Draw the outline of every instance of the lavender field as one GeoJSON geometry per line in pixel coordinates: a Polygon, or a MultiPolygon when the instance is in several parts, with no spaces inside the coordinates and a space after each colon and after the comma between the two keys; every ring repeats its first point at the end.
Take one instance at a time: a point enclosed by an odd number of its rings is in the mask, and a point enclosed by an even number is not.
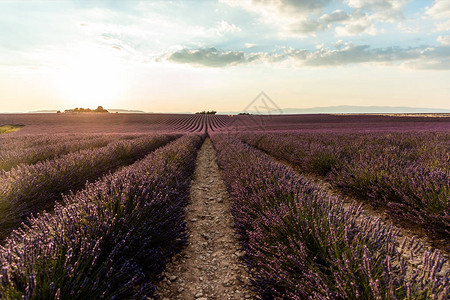
{"type": "MultiPolygon", "coordinates": [[[[192,243],[200,243],[207,250],[219,241],[208,234],[192,230],[192,224],[215,218],[207,214],[188,218],[193,193],[191,189],[195,171],[202,166],[196,153],[205,151],[217,161],[220,171],[214,179],[205,178],[196,188],[208,190],[208,199],[202,199],[205,211],[226,201],[232,217],[239,252],[234,255],[244,267],[249,281],[248,294],[233,294],[228,299],[449,299],[450,208],[450,117],[358,115],[269,115],[143,114],[0,114],[0,125],[17,124],[24,125],[20,130],[0,135],[0,295],[3,299],[155,299],[172,285],[182,284],[185,277],[180,273],[167,274],[166,267],[192,243]],[[217,180],[223,181],[225,196],[209,188],[217,180]],[[213,147],[201,151],[210,140],[213,147]]],[[[216,251],[202,253],[200,259],[228,260],[216,251]]],[[[215,221],[214,234],[221,235],[224,224],[215,221]]],[[[174,299],[188,287],[181,285],[171,294],[174,299]]],[[[206,287],[194,297],[210,299],[206,287]]],[[[186,254],[179,262],[181,271],[186,254]]],[[[224,279],[221,285],[230,284],[224,279]]]]}

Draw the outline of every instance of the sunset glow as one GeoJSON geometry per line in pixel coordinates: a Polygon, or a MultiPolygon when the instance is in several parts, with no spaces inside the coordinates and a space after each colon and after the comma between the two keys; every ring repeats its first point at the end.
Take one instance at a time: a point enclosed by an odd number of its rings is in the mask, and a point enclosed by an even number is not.
{"type": "Polygon", "coordinates": [[[42,109],[64,109],[79,106],[139,109],[148,112],[194,112],[198,110],[239,111],[263,90],[282,108],[300,108],[342,105],[422,107],[450,109],[449,95],[450,69],[450,6],[447,0],[299,1],[272,0],[258,1],[217,0],[213,1],[0,1],[0,110],[4,112],[23,112],[42,109]]]}
{"type": "Polygon", "coordinates": [[[122,76],[120,62],[108,52],[109,49],[105,49],[94,47],[86,47],[76,52],[68,65],[59,70],[60,76],[57,80],[57,86],[61,96],[67,103],[69,107],[95,107],[100,104],[107,107],[114,107],[124,90],[125,78],[122,76]]]}

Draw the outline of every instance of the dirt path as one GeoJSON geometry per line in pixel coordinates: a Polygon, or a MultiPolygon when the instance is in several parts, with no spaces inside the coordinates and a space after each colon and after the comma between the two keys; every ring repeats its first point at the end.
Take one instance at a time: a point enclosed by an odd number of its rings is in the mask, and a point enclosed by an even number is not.
{"type": "Polygon", "coordinates": [[[196,168],[191,187],[190,203],[187,208],[187,216],[189,235],[189,244],[180,254],[176,255],[172,261],[167,267],[165,277],[157,289],[160,299],[197,299],[202,300],[209,299],[246,299],[253,298],[253,294],[247,287],[249,279],[240,258],[244,254],[239,249],[239,243],[233,227],[233,220],[230,211],[230,201],[216,161],[216,155],[210,140],[206,139],[198,154],[196,168]]]}

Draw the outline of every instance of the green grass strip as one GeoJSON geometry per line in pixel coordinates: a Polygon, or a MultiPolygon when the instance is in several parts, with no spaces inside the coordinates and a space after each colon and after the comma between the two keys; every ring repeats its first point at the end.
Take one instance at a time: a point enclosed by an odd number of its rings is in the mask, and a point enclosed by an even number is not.
{"type": "Polygon", "coordinates": [[[4,125],[0,126],[0,134],[5,134],[15,132],[19,130],[24,126],[22,125],[4,125]]]}

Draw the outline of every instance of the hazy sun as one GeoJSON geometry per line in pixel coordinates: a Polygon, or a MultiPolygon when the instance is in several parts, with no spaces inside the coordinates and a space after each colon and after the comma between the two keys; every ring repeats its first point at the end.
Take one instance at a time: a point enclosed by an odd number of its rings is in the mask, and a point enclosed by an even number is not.
{"type": "Polygon", "coordinates": [[[124,87],[121,65],[119,58],[108,49],[91,46],[86,46],[78,49],[74,52],[73,57],[69,57],[69,61],[66,66],[61,71],[60,77],[57,80],[59,89],[63,98],[69,107],[68,108],[80,107],[89,108],[95,108],[100,105],[106,108],[111,108],[118,99],[124,87]]]}

